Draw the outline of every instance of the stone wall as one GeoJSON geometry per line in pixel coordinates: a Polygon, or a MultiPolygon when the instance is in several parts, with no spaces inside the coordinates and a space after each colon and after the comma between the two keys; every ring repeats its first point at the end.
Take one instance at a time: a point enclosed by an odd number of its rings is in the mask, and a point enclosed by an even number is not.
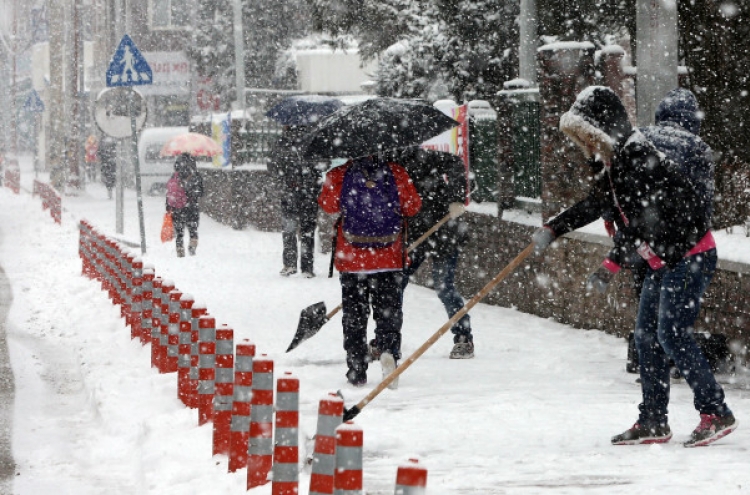
{"type": "MultiPolygon", "coordinates": [[[[623,338],[634,329],[637,304],[629,272],[623,271],[617,275],[604,295],[597,293],[587,294],[585,288],[586,277],[597,268],[613,244],[606,235],[571,233],[561,239],[540,258],[528,257],[524,264],[497,286],[482,302],[508,307],[583,329],[598,329],[623,338]]],[[[470,227],[470,239],[460,257],[455,281],[459,291],[468,299],[478,292],[529,244],[534,227],[503,221],[494,216],[468,213],[464,217],[470,227]]],[[[706,294],[696,330],[723,334],[747,343],[750,332],[750,266],[720,260],[718,270],[706,294]]],[[[431,287],[429,262],[416,273],[416,282],[431,287]]],[[[489,338],[491,334],[478,329],[478,338],[489,338]]]]}
{"type": "Polygon", "coordinates": [[[256,170],[230,170],[201,168],[200,172],[203,177],[205,193],[202,204],[202,211],[215,220],[236,229],[242,229],[248,226],[252,226],[263,231],[280,231],[281,226],[280,203],[269,174],[263,166],[256,170]]]}

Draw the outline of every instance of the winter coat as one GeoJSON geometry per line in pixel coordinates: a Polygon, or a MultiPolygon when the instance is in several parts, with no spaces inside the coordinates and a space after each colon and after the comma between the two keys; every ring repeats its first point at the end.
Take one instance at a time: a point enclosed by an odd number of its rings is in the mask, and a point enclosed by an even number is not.
{"type": "MultiPolygon", "coordinates": [[[[349,243],[344,237],[341,222],[337,222],[335,266],[340,273],[349,272],[371,273],[384,271],[403,270],[405,257],[404,234],[403,230],[396,241],[387,246],[380,248],[358,248],[349,243]]],[[[352,161],[328,171],[318,199],[318,205],[327,213],[332,214],[341,213],[341,196],[344,177],[352,161]]],[[[401,214],[406,217],[414,216],[419,210],[421,206],[421,200],[412,181],[404,168],[397,163],[389,162],[388,164],[394,177],[399,196],[401,214]]]]}
{"type": "Polygon", "coordinates": [[[183,219],[186,221],[196,221],[199,215],[200,209],[200,200],[204,193],[204,187],[202,178],[197,168],[196,159],[187,155],[183,155],[177,158],[175,165],[175,173],[178,177],[187,197],[187,202],[185,206],[179,209],[173,208],[167,203],[166,207],[167,211],[172,211],[174,219],[183,219]]]}
{"type": "MultiPolygon", "coordinates": [[[[621,234],[614,238],[615,245],[604,261],[615,267],[625,265],[628,254],[639,248],[647,257],[649,250],[669,266],[673,266],[709,235],[709,223],[706,217],[706,198],[690,178],[681,172],[681,168],[662,153],[640,132],[631,126],[621,101],[611,89],[594,85],[581,92],[570,110],[560,118],[560,129],[572,139],[586,152],[595,147],[605,165],[601,173],[597,176],[587,197],[546,224],[559,236],[590,222],[592,218],[608,215],[614,219],[621,234]]],[[[705,249],[710,245],[702,242],[699,247],[705,249]]]]}
{"type": "Polygon", "coordinates": [[[711,149],[699,136],[701,122],[697,100],[692,92],[682,87],[672,91],[659,103],[655,115],[655,125],[641,128],[641,132],[661,151],[680,167],[682,173],[693,181],[699,192],[704,198],[705,211],[709,224],[713,213],[714,181],[714,165],[711,149]]]}
{"type": "Polygon", "coordinates": [[[294,216],[301,215],[305,218],[312,220],[316,218],[318,209],[317,200],[321,183],[321,171],[316,162],[301,159],[298,153],[306,128],[302,126],[293,126],[285,129],[271,151],[267,167],[280,193],[282,208],[282,213],[286,216],[294,216]]]}
{"type": "MultiPolygon", "coordinates": [[[[461,158],[456,155],[448,153],[413,147],[400,152],[396,160],[406,168],[422,201],[422,206],[418,213],[409,220],[409,243],[415,241],[448,214],[450,204],[455,202],[464,204],[466,200],[467,180],[465,166],[461,158]]],[[[464,221],[460,218],[450,220],[419,247],[433,255],[440,257],[450,256],[466,242],[468,229],[464,221]]]]}

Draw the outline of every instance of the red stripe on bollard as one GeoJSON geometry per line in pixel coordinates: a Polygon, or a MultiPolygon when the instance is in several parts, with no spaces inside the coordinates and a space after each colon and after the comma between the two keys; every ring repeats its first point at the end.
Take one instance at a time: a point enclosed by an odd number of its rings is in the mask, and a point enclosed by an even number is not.
{"type": "Polygon", "coordinates": [[[188,294],[183,294],[180,300],[180,309],[178,327],[178,356],[177,369],[178,377],[177,388],[178,398],[183,404],[188,405],[187,392],[187,383],[189,378],[190,366],[192,306],[194,304],[194,300],[192,296],[188,294]]]}
{"type": "Polygon", "coordinates": [[[130,325],[130,317],[132,301],[132,284],[134,269],[133,265],[135,257],[132,253],[124,252],[121,258],[122,274],[121,278],[123,287],[122,290],[122,294],[121,317],[125,319],[126,325],[130,325]]]}
{"type": "Polygon", "coordinates": [[[248,458],[247,489],[268,483],[268,475],[272,467],[273,459],[273,361],[264,354],[253,361],[253,387],[248,458]]]}
{"type": "Polygon", "coordinates": [[[253,376],[253,359],[257,348],[246,338],[236,346],[232,411],[230,430],[230,448],[228,468],[228,472],[235,472],[240,469],[247,467],[252,394],[253,376]]]}
{"type": "Polygon", "coordinates": [[[361,428],[349,421],[336,428],[336,432],[337,444],[336,445],[334,481],[334,494],[339,490],[351,490],[361,492],[363,488],[362,457],[363,453],[363,433],[361,428]]]}
{"type": "Polygon", "coordinates": [[[418,465],[418,460],[411,458],[409,463],[398,467],[396,481],[395,494],[400,495],[424,495],[426,487],[427,475],[427,469],[418,465]]]}
{"type": "Polygon", "coordinates": [[[223,324],[222,327],[216,330],[216,361],[215,390],[213,406],[213,454],[229,454],[234,378],[234,331],[223,324]]]}
{"type": "Polygon", "coordinates": [[[298,473],[299,451],[298,445],[299,427],[299,380],[290,372],[285,372],[283,376],[277,380],[276,395],[275,442],[273,457],[272,495],[298,495],[298,473]]]}
{"type": "Polygon", "coordinates": [[[329,393],[327,397],[319,402],[317,426],[315,437],[314,450],[311,462],[311,473],[309,495],[332,495],[334,488],[334,476],[336,445],[336,427],[341,426],[344,406],[343,398],[334,393],[329,393]]]}
{"type": "Polygon", "coordinates": [[[198,409],[199,425],[205,424],[212,420],[213,416],[213,400],[215,389],[215,383],[216,347],[215,338],[216,334],[215,319],[209,316],[201,316],[199,320],[199,340],[198,347],[199,357],[198,380],[198,398],[197,405],[198,409]]]}

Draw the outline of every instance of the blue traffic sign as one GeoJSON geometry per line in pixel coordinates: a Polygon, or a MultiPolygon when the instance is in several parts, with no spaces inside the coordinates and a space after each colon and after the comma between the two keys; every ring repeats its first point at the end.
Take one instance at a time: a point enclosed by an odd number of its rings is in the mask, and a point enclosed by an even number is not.
{"type": "Polygon", "coordinates": [[[115,87],[145,85],[152,84],[152,71],[149,65],[130,37],[126,34],[122,39],[112,58],[106,74],[106,85],[109,87],[115,87]]]}
{"type": "Polygon", "coordinates": [[[24,111],[31,113],[40,113],[45,111],[45,106],[38,93],[35,89],[32,89],[25,102],[23,108],[24,111]]]}

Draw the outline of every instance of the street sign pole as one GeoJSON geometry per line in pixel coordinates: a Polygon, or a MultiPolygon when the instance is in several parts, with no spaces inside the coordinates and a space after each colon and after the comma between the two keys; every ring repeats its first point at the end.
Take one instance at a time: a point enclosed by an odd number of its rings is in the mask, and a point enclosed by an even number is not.
{"type": "MultiPolygon", "coordinates": [[[[132,86],[152,84],[153,73],[148,63],[129,36],[125,34],[117,48],[106,73],[106,83],[108,87],[128,87],[128,112],[130,120],[130,130],[132,157],[135,176],[142,254],[146,254],[145,229],[144,224],[140,169],[137,145],[137,129],[145,123],[145,104],[142,99],[139,99],[138,115],[136,115],[135,100],[138,95],[132,86]]],[[[102,119],[106,124],[113,113],[103,107],[103,114],[102,119]]],[[[122,193],[122,183],[118,182],[119,191],[118,196],[122,193]]],[[[118,210],[122,212],[122,208],[118,206],[118,210]]],[[[119,137],[125,138],[127,134],[119,137]]]]}
{"type": "Polygon", "coordinates": [[[145,231],[143,207],[141,181],[140,166],[137,145],[137,131],[135,111],[135,90],[130,86],[129,97],[129,109],[131,124],[131,130],[132,134],[131,139],[136,186],[138,212],[141,244],[142,255],[146,253],[145,231]]]}

